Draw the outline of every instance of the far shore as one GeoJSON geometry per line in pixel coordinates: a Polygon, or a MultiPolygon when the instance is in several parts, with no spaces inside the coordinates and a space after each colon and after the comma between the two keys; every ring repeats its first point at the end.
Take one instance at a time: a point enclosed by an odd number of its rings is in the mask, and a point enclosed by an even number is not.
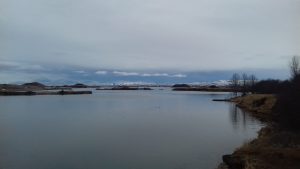
{"type": "Polygon", "coordinates": [[[24,95],[22,96],[39,95],[71,95],[88,94],[92,94],[92,91],[66,91],[62,90],[60,91],[1,91],[0,94],[2,96],[20,96],[24,95]]]}
{"type": "Polygon", "coordinates": [[[234,91],[230,88],[226,87],[215,87],[213,88],[205,86],[200,86],[202,87],[181,87],[173,88],[173,91],[200,91],[215,92],[231,92],[234,91]]]}
{"type": "MultiPolygon", "coordinates": [[[[92,94],[92,91],[87,91],[86,88],[92,88],[98,90],[153,90],[153,87],[170,87],[174,91],[195,91],[218,92],[232,92],[231,88],[227,86],[217,86],[213,85],[207,86],[191,86],[184,84],[177,84],[172,86],[170,85],[118,85],[96,86],[91,86],[79,83],[72,85],[50,86],[45,85],[38,82],[32,82],[30,83],[26,83],[21,85],[11,84],[0,84],[0,96],[19,96],[23,95],[27,96],[34,95],[67,95],[88,94],[92,94]],[[76,88],[76,91],[72,90],[76,88]]],[[[162,90],[164,89],[159,89],[162,90]]]]}
{"type": "Polygon", "coordinates": [[[172,86],[172,90],[175,91],[199,91],[216,92],[233,92],[233,89],[231,87],[227,86],[218,86],[214,85],[198,86],[193,86],[185,84],[176,84],[172,86]]]}
{"type": "Polygon", "coordinates": [[[11,85],[4,84],[0,85],[0,95],[3,96],[23,96],[42,95],[77,95],[88,94],[92,94],[92,91],[82,90],[71,90],[74,88],[70,87],[60,86],[59,87],[55,86],[47,86],[37,82],[33,82],[31,83],[27,83],[20,85],[11,85]]]}

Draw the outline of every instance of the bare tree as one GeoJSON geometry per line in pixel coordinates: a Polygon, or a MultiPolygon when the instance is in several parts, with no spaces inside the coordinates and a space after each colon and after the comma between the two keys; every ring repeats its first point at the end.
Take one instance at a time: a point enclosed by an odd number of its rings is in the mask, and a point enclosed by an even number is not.
{"type": "Polygon", "coordinates": [[[291,61],[290,63],[290,67],[291,77],[292,79],[296,77],[296,76],[300,74],[300,65],[299,56],[293,56],[291,61]]]}
{"type": "Polygon", "coordinates": [[[253,94],[254,90],[254,85],[256,84],[257,80],[256,76],[252,74],[253,75],[251,75],[247,78],[249,78],[249,84],[250,90],[253,94]]]}
{"type": "Polygon", "coordinates": [[[239,90],[239,84],[240,78],[239,74],[235,73],[232,75],[231,82],[231,86],[233,90],[234,95],[237,96],[237,94],[239,90]]]}
{"type": "Polygon", "coordinates": [[[243,95],[247,95],[246,94],[248,90],[248,75],[245,73],[243,73],[242,76],[242,83],[243,95]]]}

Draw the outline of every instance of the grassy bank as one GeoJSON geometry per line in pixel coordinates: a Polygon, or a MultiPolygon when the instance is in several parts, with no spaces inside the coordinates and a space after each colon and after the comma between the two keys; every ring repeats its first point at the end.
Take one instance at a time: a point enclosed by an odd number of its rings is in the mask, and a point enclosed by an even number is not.
{"type": "Polygon", "coordinates": [[[272,121],[272,112],[277,100],[277,99],[276,95],[268,94],[254,94],[250,95],[247,95],[243,97],[237,97],[230,100],[235,103],[237,104],[235,105],[247,112],[259,119],[263,121],[272,121]]]}
{"type": "Polygon", "coordinates": [[[267,122],[267,126],[261,129],[257,138],[245,144],[241,147],[235,150],[232,154],[223,156],[223,160],[226,165],[223,165],[218,168],[241,169],[300,169],[300,133],[298,132],[280,128],[273,119],[273,109],[276,103],[277,99],[275,95],[247,95],[249,96],[235,98],[231,100],[236,103],[238,107],[239,107],[250,113],[252,115],[266,122],[267,122]]]}

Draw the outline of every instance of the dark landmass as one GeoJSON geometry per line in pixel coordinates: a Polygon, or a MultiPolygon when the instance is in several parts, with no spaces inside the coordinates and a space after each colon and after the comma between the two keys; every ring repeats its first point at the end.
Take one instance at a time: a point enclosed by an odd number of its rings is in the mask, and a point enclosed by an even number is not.
{"type": "MultiPolygon", "coordinates": [[[[37,82],[33,82],[31,83],[26,83],[21,85],[5,84],[0,84],[0,96],[21,96],[44,95],[69,95],[88,94],[92,94],[92,91],[73,91],[72,88],[68,87],[60,86],[47,86],[43,84],[37,82]]],[[[83,85],[77,84],[72,86],[81,86],[83,89],[83,85]]]]}
{"type": "Polygon", "coordinates": [[[231,92],[234,90],[231,87],[227,86],[218,86],[214,85],[204,86],[195,86],[194,84],[194,86],[186,84],[176,84],[172,86],[172,90],[175,91],[200,91],[217,92],[231,92]]]}
{"type": "Polygon", "coordinates": [[[232,100],[228,99],[214,99],[211,101],[226,101],[230,102],[232,100]]]}
{"type": "Polygon", "coordinates": [[[40,83],[36,82],[31,82],[33,83],[26,83],[21,85],[11,84],[0,84],[0,90],[3,91],[7,91],[11,92],[18,91],[30,91],[43,90],[47,87],[46,86],[40,83]]]}
{"type": "Polygon", "coordinates": [[[36,92],[30,91],[0,91],[0,95],[3,96],[19,96],[24,95],[28,96],[32,95],[36,95],[36,92]]]}
{"type": "Polygon", "coordinates": [[[87,94],[92,94],[92,91],[66,91],[63,90],[59,91],[0,91],[0,96],[23,96],[21,95],[25,96],[38,95],[70,95],[87,94]]]}
{"type": "Polygon", "coordinates": [[[187,84],[176,84],[171,87],[173,88],[190,88],[191,86],[187,84]]]}
{"type": "MultiPolygon", "coordinates": [[[[150,85],[132,86],[107,86],[103,87],[97,86],[89,86],[84,84],[78,83],[73,85],[53,86],[47,86],[43,84],[37,82],[33,82],[31,83],[26,83],[21,85],[7,84],[0,84],[0,96],[19,96],[23,95],[27,96],[34,95],[63,95],[88,94],[92,94],[92,91],[73,91],[73,88],[96,88],[96,90],[154,90],[148,86],[150,85]]],[[[162,87],[161,85],[157,85],[157,86],[162,87]]]]}
{"type": "Polygon", "coordinates": [[[117,86],[119,87],[105,88],[98,88],[95,90],[154,90],[148,87],[139,87],[125,86],[117,86]]]}
{"type": "Polygon", "coordinates": [[[71,85],[65,85],[62,87],[73,88],[88,88],[89,86],[84,84],[78,83],[77,84],[71,85]]]}
{"type": "Polygon", "coordinates": [[[171,90],[176,91],[201,91],[216,92],[232,92],[233,90],[231,88],[227,87],[214,87],[204,86],[201,86],[197,87],[175,87],[171,90]]]}
{"type": "Polygon", "coordinates": [[[45,85],[38,82],[34,82],[30,83],[26,83],[21,86],[30,87],[38,87],[42,88],[47,87],[45,85]]]}

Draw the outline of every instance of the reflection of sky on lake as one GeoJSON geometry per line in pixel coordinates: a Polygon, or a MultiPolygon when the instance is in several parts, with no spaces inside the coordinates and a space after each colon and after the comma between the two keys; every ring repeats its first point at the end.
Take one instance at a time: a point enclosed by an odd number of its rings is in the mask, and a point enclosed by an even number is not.
{"type": "Polygon", "coordinates": [[[210,101],[215,98],[224,98],[228,95],[224,93],[213,94],[198,92],[175,92],[168,90],[156,90],[152,91],[94,91],[94,95],[70,96],[64,96],[0,97],[0,168],[21,169],[26,168],[35,169],[62,168],[60,169],[79,168],[96,169],[100,168],[111,169],[132,169],[137,168],[142,169],[209,168],[214,168],[221,160],[221,156],[231,152],[240,145],[252,138],[256,137],[256,132],[260,129],[261,124],[237,109],[233,109],[229,103],[210,101]]]}
{"type": "Polygon", "coordinates": [[[234,103],[230,103],[229,110],[232,123],[232,124],[235,129],[242,128],[245,130],[248,128],[246,127],[252,126],[259,123],[258,122],[254,117],[253,117],[249,114],[243,110],[237,107],[234,103]]]}

